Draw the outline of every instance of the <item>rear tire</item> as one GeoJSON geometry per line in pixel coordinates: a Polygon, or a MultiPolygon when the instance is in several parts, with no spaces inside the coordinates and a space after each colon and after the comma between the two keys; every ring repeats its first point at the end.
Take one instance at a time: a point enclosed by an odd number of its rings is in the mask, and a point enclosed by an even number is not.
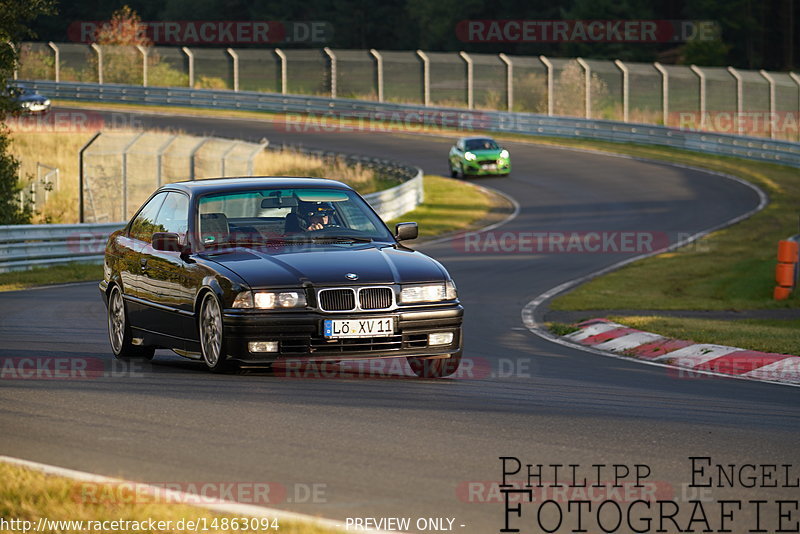
{"type": "Polygon", "coordinates": [[[135,345],[132,342],[133,339],[129,322],[127,316],[127,312],[122,293],[118,286],[114,285],[109,293],[107,310],[109,339],[114,356],[118,359],[127,359],[137,357],[143,357],[148,359],[152,359],[154,355],[154,347],[135,345]]]}
{"type": "Polygon", "coordinates": [[[452,375],[459,368],[462,357],[462,351],[451,355],[447,358],[428,359],[416,357],[408,357],[407,360],[412,370],[418,377],[425,378],[441,378],[452,375]]]}

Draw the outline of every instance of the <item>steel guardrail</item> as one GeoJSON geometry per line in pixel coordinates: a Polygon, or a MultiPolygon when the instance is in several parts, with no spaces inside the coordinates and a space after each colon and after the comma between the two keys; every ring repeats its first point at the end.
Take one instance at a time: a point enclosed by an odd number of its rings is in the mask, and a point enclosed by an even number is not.
{"type": "Polygon", "coordinates": [[[327,117],[393,121],[399,120],[409,124],[433,124],[438,127],[578,139],[591,139],[623,143],[632,143],[673,147],[711,155],[730,156],[800,167],[800,143],[755,137],[681,129],[663,126],[584,118],[548,116],[533,113],[465,110],[460,108],[439,107],[322,97],[239,91],[133,86],[129,85],[41,81],[16,81],[20,85],[37,90],[52,98],[97,102],[166,105],[283,113],[314,114],[327,117]]]}

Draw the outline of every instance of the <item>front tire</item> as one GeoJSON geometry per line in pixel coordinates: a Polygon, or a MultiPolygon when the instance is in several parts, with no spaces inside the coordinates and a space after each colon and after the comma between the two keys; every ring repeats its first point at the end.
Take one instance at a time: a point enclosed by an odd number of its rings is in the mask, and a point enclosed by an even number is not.
{"type": "Polygon", "coordinates": [[[118,286],[114,285],[109,293],[107,310],[109,339],[114,356],[118,359],[127,359],[135,357],[143,357],[149,359],[153,358],[155,349],[151,347],[135,345],[132,342],[133,339],[125,305],[122,293],[118,286]]]}
{"type": "Polygon", "coordinates": [[[198,325],[202,357],[204,362],[211,372],[222,372],[230,368],[230,363],[226,359],[225,344],[223,336],[222,317],[219,301],[213,293],[207,293],[202,300],[198,325]]]}
{"type": "Polygon", "coordinates": [[[451,375],[456,372],[460,365],[462,357],[462,352],[458,352],[450,355],[448,358],[428,359],[416,357],[408,357],[407,360],[413,372],[420,378],[442,378],[451,375]]]}

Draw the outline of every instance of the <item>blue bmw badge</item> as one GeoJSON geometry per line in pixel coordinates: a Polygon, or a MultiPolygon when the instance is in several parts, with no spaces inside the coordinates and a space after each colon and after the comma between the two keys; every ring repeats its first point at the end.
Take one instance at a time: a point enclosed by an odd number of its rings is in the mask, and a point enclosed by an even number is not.
{"type": "Polygon", "coordinates": [[[344,276],[349,280],[350,280],[354,281],[359,279],[358,275],[354,273],[348,273],[344,276]]]}

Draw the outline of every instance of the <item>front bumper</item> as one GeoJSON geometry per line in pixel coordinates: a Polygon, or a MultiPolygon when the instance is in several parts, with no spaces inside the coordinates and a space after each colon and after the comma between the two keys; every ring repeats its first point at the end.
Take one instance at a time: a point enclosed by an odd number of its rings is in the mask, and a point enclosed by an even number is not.
{"type": "Polygon", "coordinates": [[[496,163],[485,164],[478,161],[464,161],[463,166],[464,172],[465,174],[478,176],[483,175],[505,175],[511,173],[511,166],[510,159],[498,159],[496,163]],[[487,165],[494,165],[494,168],[487,168],[487,165]]]}
{"type": "Polygon", "coordinates": [[[253,363],[269,363],[300,358],[314,360],[342,360],[362,358],[422,356],[439,356],[452,354],[461,350],[462,343],[461,328],[464,308],[459,304],[444,306],[430,306],[387,312],[370,312],[326,314],[315,312],[272,313],[226,310],[223,316],[223,327],[228,359],[253,363]],[[322,336],[324,319],[375,318],[393,317],[395,325],[395,333],[391,336],[333,339],[328,339],[322,336]],[[278,341],[278,351],[269,353],[249,353],[248,343],[252,341],[278,341]],[[428,346],[428,333],[450,332],[454,333],[452,344],[428,346]]]}

